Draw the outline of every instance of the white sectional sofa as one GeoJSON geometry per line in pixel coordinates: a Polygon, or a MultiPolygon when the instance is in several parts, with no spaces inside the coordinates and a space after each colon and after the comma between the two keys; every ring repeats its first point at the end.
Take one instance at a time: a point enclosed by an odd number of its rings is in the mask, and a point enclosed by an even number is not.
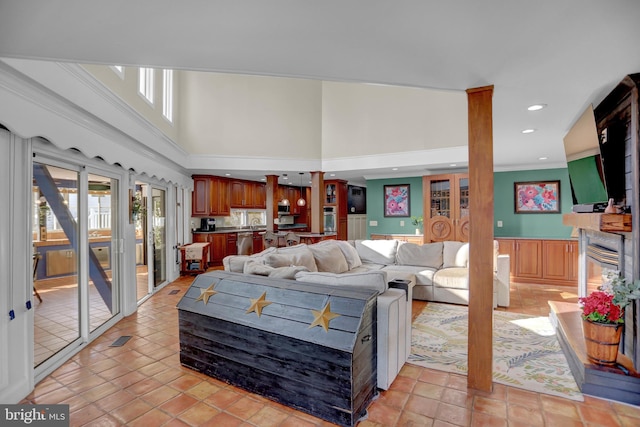
{"type": "MultiPolygon", "coordinates": [[[[406,361],[411,351],[411,300],[416,299],[462,304],[467,304],[469,300],[468,279],[468,244],[457,242],[442,242],[419,245],[392,240],[362,240],[348,241],[329,240],[310,245],[302,244],[290,247],[268,248],[258,254],[226,256],[223,260],[224,270],[336,286],[353,286],[374,289],[379,292],[377,308],[378,364],[378,387],[385,390],[389,387],[406,361]]],[[[494,305],[509,306],[509,256],[497,255],[497,241],[494,246],[494,305]]]]}
{"type": "MultiPolygon", "coordinates": [[[[300,245],[284,248],[270,248],[258,254],[250,256],[229,256],[222,261],[226,270],[257,274],[288,274],[298,280],[327,282],[354,283],[366,282],[366,274],[372,271],[386,271],[388,281],[399,279],[410,280],[415,286],[413,292],[413,299],[460,304],[469,304],[469,282],[468,278],[469,244],[455,241],[434,242],[421,245],[393,240],[368,240],[340,241],[328,240],[312,245],[300,245]],[[250,261],[246,266],[244,261],[250,261]]],[[[510,264],[509,255],[498,255],[498,243],[494,240],[494,278],[493,282],[494,306],[509,307],[510,276],[510,264]]]]}

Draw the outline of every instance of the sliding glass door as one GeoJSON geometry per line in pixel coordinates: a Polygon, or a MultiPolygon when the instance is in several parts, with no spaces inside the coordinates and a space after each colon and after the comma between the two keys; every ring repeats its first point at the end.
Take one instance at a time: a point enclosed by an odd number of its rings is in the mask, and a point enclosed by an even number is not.
{"type": "Polygon", "coordinates": [[[34,366],[38,366],[72,343],[80,340],[80,298],[78,258],[80,240],[78,218],[79,171],[33,162],[33,221],[34,227],[32,231],[34,268],[33,277],[35,318],[34,343],[34,366]]]}
{"type": "Polygon", "coordinates": [[[138,214],[134,217],[136,236],[136,266],[137,288],[137,299],[139,303],[143,301],[152,294],[155,288],[165,283],[167,279],[166,216],[166,190],[143,182],[136,182],[135,202],[140,208],[138,214]]]}
{"type": "Polygon", "coordinates": [[[34,352],[34,366],[38,367],[69,346],[85,341],[102,325],[119,313],[118,261],[112,244],[118,228],[118,179],[85,167],[54,162],[33,162],[32,207],[33,279],[35,319],[34,352]]]}

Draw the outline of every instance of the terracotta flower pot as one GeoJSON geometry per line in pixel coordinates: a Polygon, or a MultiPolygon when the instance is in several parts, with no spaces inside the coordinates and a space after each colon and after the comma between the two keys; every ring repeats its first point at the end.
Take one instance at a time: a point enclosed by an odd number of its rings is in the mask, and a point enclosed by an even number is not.
{"type": "Polygon", "coordinates": [[[612,324],[592,322],[583,319],[583,332],[585,339],[587,357],[592,363],[603,365],[614,365],[616,362],[623,324],[612,324]]]}

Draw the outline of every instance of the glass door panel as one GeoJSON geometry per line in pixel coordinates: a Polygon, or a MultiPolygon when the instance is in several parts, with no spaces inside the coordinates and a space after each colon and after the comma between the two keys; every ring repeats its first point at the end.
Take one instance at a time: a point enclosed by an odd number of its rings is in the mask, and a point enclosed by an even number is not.
{"type": "Polygon", "coordinates": [[[135,227],[136,245],[135,256],[136,260],[136,277],[137,301],[139,302],[149,295],[151,291],[149,273],[149,263],[148,258],[149,248],[147,236],[148,224],[146,209],[147,203],[148,185],[141,182],[136,182],[134,196],[134,212],[133,219],[135,227]]]}
{"type": "Polygon", "coordinates": [[[118,191],[117,180],[102,176],[89,174],[88,181],[87,207],[88,211],[88,246],[90,250],[88,263],[89,267],[89,309],[90,331],[93,331],[119,312],[119,308],[114,293],[114,278],[119,277],[113,273],[115,269],[112,244],[112,237],[116,231],[117,213],[116,204],[118,191]]]}
{"type": "Polygon", "coordinates": [[[166,194],[165,190],[153,188],[151,196],[151,204],[152,238],[153,254],[154,278],[153,285],[158,286],[166,281],[166,229],[165,225],[166,217],[166,194]]]}
{"type": "Polygon", "coordinates": [[[34,349],[34,366],[38,366],[71,343],[80,338],[80,311],[79,307],[78,254],[79,233],[78,222],[78,189],[79,175],[77,171],[33,162],[33,202],[32,209],[34,229],[32,235],[34,254],[34,293],[37,292],[34,301],[35,314],[34,349]]]}
{"type": "Polygon", "coordinates": [[[444,216],[451,219],[451,201],[450,180],[445,180],[431,181],[430,187],[429,191],[430,191],[431,206],[430,215],[431,218],[438,216],[444,216]]]}
{"type": "Polygon", "coordinates": [[[460,178],[458,182],[459,194],[459,205],[460,213],[459,218],[469,217],[469,178],[460,178]]]}

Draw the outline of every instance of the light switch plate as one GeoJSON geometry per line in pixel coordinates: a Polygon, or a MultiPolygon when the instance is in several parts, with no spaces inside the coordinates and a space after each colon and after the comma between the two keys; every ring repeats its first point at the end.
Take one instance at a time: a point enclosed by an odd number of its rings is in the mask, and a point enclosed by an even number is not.
{"type": "Polygon", "coordinates": [[[377,226],[378,224],[378,222],[374,220],[372,220],[369,222],[369,226],[377,226]]]}
{"type": "Polygon", "coordinates": [[[503,221],[499,220],[498,222],[497,220],[497,227],[503,227],[503,221]]]}

